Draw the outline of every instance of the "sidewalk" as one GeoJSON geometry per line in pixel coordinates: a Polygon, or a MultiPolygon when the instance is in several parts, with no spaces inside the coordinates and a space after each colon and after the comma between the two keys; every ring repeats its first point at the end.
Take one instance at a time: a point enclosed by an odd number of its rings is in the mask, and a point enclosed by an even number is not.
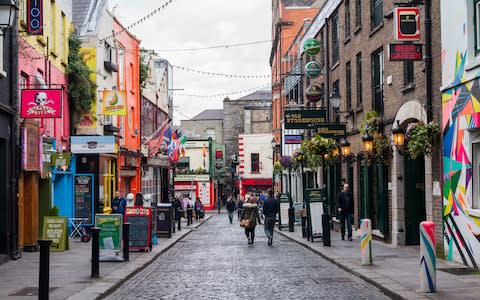
{"type": "MultiPolygon", "coordinates": [[[[176,231],[171,238],[158,238],[158,244],[154,245],[151,252],[130,252],[130,262],[100,262],[100,279],[90,279],[91,265],[91,243],[81,243],[78,239],[70,240],[70,250],[62,253],[50,252],[50,299],[95,299],[115,288],[123,282],[134,275],[188,234],[204,222],[198,222],[186,227],[186,221],[184,220],[181,231],[176,231]]],[[[14,261],[10,261],[0,266],[0,299],[30,300],[37,299],[39,274],[39,252],[32,253],[24,252],[21,259],[14,261]]],[[[205,222],[209,219],[211,215],[206,215],[205,222]]]]}
{"type": "Polygon", "coordinates": [[[420,293],[419,269],[419,246],[408,246],[395,248],[378,241],[372,241],[373,266],[360,266],[360,237],[354,233],[353,242],[341,240],[340,233],[331,231],[331,247],[324,247],[322,241],[316,240],[313,244],[302,237],[301,226],[296,226],[293,233],[283,228],[281,232],[276,228],[276,232],[292,240],[314,252],[342,268],[363,279],[380,289],[387,295],[395,299],[479,299],[480,291],[480,272],[475,275],[455,275],[438,270],[448,268],[465,268],[465,266],[443,260],[437,259],[437,293],[420,293]]]}

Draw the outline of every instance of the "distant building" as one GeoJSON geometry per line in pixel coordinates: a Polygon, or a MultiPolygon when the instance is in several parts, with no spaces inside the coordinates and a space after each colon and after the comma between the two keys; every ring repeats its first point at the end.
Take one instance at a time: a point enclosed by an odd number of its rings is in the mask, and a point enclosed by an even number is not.
{"type": "Polygon", "coordinates": [[[189,138],[197,138],[206,139],[211,138],[219,143],[223,143],[223,133],[224,135],[223,120],[224,113],[223,109],[210,109],[202,112],[190,120],[181,120],[181,127],[184,131],[183,133],[189,138]]]}

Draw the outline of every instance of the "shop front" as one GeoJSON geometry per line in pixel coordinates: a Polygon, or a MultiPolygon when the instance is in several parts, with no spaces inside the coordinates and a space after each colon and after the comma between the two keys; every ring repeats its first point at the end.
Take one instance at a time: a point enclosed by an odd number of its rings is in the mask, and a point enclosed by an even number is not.
{"type": "Polygon", "coordinates": [[[158,155],[154,158],[143,157],[142,172],[143,170],[142,179],[142,193],[145,195],[152,195],[152,203],[169,203],[168,196],[168,189],[169,163],[167,155],[158,155]]]}
{"type": "Polygon", "coordinates": [[[65,215],[71,218],[78,218],[85,219],[86,225],[93,225],[93,215],[96,213],[107,213],[111,212],[111,200],[115,195],[117,188],[117,158],[118,148],[115,136],[71,136],[71,150],[74,156],[72,163],[76,166],[72,170],[72,174],[63,174],[73,176],[73,194],[71,199],[63,200],[70,203],[62,203],[65,210],[65,215]]]}
{"type": "Polygon", "coordinates": [[[184,197],[189,197],[193,200],[199,198],[203,205],[205,210],[210,210],[214,209],[216,191],[214,182],[211,179],[209,174],[193,174],[191,175],[175,175],[175,181],[174,190],[175,196],[184,197]]]}
{"type": "Polygon", "coordinates": [[[268,179],[242,179],[242,186],[241,195],[244,196],[248,193],[265,193],[270,189],[272,188],[272,179],[270,178],[268,179]]]}

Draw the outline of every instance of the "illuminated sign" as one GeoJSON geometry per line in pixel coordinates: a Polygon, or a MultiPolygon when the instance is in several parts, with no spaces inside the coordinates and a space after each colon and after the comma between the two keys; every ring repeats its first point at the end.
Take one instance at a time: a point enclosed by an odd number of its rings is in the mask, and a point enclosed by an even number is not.
{"type": "Polygon", "coordinates": [[[30,35],[43,35],[43,0],[27,0],[27,33],[30,35]]]}
{"type": "Polygon", "coordinates": [[[422,44],[389,44],[389,56],[391,61],[419,61],[423,59],[422,48],[422,44]]]}
{"type": "Polygon", "coordinates": [[[396,7],[394,13],[394,30],[395,40],[400,41],[416,41],[420,40],[421,36],[420,29],[420,11],[418,7],[396,7]]]}

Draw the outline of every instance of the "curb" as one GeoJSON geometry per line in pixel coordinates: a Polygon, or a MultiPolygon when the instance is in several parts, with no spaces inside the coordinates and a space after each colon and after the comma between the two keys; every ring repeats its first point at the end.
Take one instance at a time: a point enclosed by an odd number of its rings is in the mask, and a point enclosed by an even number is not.
{"type": "Polygon", "coordinates": [[[201,226],[209,220],[212,217],[210,216],[206,219],[196,227],[190,229],[190,231],[186,233],[171,244],[153,256],[147,261],[138,267],[126,276],[117,282],[116,282],[104,292],[98,295],[95,299],[103,299],[114,291],[120,286],[127,281],[150,265],[154,261],[164,253],[171,249],[175,245],[186,237],[193,231],[201,226]]]}
{"type": "Polygon", "coordinates": [[[320,256],[329,262],[350,273],[360,278],[373,286],[377,288],[381,291],[387,296],[393,299],[404,300],[410,300],[406,298],[393,290],[370,278],[356,271],[350,267],[338,261],[315,249],[307,244],[297,240],[280,231],[277,229],[274,230],[282,236],[294,242],[312,252],[320,256]]]}

